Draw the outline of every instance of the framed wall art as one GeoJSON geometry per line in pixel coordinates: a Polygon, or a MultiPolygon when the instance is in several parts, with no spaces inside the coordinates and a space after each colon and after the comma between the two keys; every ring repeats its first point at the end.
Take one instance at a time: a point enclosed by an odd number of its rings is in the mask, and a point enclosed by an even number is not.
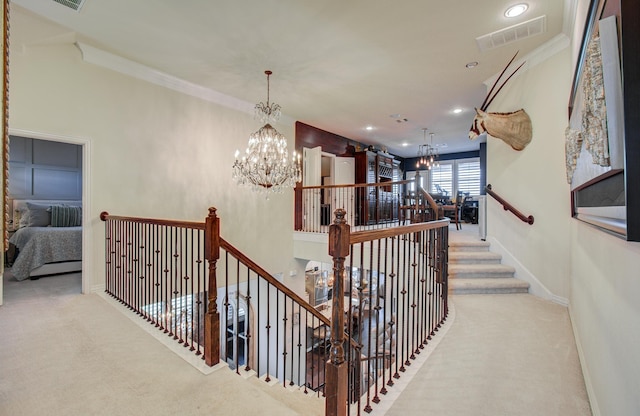
{"type": "Polygon", "coordinates": [[[640,67],[638,61],[637,41],[640,37],[640,3],[633,0],[591,0],[569,102],[569,125],[566,132],[567,179],[571,186],[572,217],[631,241],[640,241],[640,139],[637,124],[640,113],[640,67]]]}

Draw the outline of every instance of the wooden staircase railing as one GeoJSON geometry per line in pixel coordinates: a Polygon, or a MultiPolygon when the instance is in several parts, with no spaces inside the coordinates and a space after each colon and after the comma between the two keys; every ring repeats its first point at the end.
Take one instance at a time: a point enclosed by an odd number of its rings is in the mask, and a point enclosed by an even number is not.
{"type": "MultiPolygon", "coordinates": [[[[202,357],[210,367],[224,361],[238,373],[251,371],[268,382],[277,377],[284,385],[301,385],[305,392],[310,390],[324,394],[325,363],[328,359],[328,351],[324,347],[328,341],[331,320],[220,236],[220,221],[213,207],[203,223],[108,215],[105,211],[99,216],[105,223],[105,291],[182,345],[202,357]]],[[[359,349],[358,343],[352,343],[351,349],[359,349]]]]}
{"type": "Polygon", "coordinates": [[[99,216],[105,223],[105,291],[169,336],[199,356],[207,357],[206,361],[210,365],[216,364],[218,360],[216,352],[211,350],[217,343],[209,343],[212,338],[216,339],[215,328],[209,327],[205,332],[205,319],[211,321],[212,316],[206,317],[207,311],[207,293],[215,293],[215,269],[212,277],[207,275],[206,260],[212,261],[211,252],[204,253],[206,225],[211,226],[211,218],[203,223],[131,217],[114,216],[104,212],[99,216]]]}
{"type": "Polygon", "coordinates": [[[448,316],[448,219],[375,230],[352,232],[343,210],[336,210],[336,218],[329,231],[329,252],[333,259],[333,268],[335,279],[332,303],[332,331],[330,357],[327,367],[326,388],[326,415],[338,416],[372,410],[372,404],[377,403],[423,349],[448,316]],[[353,340],[362,345],[360,356],[353,357],[351,350],[345,351],[342,346],[353,340]],[[352,305],[344,306],[347,298],[352,305]]]}
{"type": "Polygon", "coordinates": [[[213,207],[203,223],[117,216],[103,212],[100,217],[105,223],[105,291],[204,360],[209,366],[224,362],[237,373],[253,374],[267,382],[276,379],[286,387],[298,386],[302,391],[325,396],[326,415],[337,415],[370,410],[402,374],[438,330],[447,315],[447,273],[448,219],[391,228],[351,232],[344,210],[337,210],[329,235],[329,253],[334,259],[331,307],[323,314],[219,235],[220,221],[213,207]]]}
{"type": "Polygon", "coordinates": [[[502,205],[504,210],[507,211],[507,210],[511,212],[522,221],[527,223],[531,225],[534,223],[534,218],[532,215],[526,216],[523,214],[513,206],[492,190],[491,184],[487,184],[485,188],[486,192],[502,205]]]}

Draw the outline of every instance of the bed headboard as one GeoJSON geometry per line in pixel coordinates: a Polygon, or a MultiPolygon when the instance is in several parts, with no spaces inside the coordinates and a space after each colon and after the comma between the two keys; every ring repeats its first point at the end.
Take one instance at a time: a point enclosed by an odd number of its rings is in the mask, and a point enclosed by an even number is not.
{"type": "Polygon", "coordinates": [[[82,201],[74,200],[46,200],[24,199],[12,199],[12,207],[11,216],[9,219],[10,224],[9,229],[19,229],[22,215],[27,209],[27,203],[31,203],[45,206],[58,205],[62,205],[80,207],[82,206],[82,201]]]}

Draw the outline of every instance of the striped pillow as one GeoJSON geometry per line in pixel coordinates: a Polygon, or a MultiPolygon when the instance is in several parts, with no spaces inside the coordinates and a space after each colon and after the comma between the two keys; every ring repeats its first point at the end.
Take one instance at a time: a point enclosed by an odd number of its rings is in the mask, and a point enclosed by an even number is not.
{"type": "Polygon", "coordinates": [[[51,205],[51,226],[56,227],[66,227],[81,226],[82,222],[82,207],[65,206],[57,205],[51,205]]]}

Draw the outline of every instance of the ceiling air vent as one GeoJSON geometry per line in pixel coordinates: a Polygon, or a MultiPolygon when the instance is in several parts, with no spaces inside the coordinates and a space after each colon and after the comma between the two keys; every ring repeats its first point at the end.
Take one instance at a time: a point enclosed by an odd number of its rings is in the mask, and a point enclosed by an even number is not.
{"type": "Polygon", "coordinates": [[[52,0],[55,2],[77,11],[79,11],[83,4],[84,4],[85,0],[52,0]]]}
{"type": "Polygon", "coordinates": [[[480,51],[484,51],[499,47],[507,44],[533,36],[546,32],[546,14],[537,18],[490,33],[476,38],[477,43],[480,51]]]}

